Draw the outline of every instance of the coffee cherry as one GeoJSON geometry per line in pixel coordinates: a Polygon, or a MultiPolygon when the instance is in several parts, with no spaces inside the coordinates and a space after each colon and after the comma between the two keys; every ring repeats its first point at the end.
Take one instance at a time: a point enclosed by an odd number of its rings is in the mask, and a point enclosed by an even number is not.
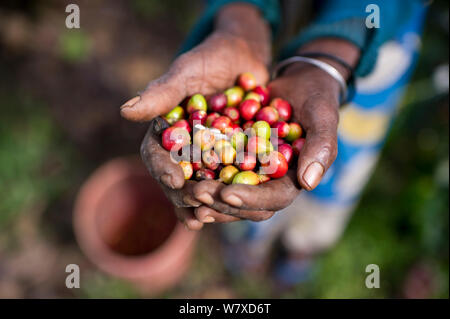
{"type": "Polygon", "coordinates": [[[205,167],[209,169],[214,170],[218,168],[220,162],[219,157],[213,150],[209,150],[202,153],[202,161],[205,167]]]}
{"type": "Polygon", "coordinates": [[[227,147],[225,147],[221,149],[219,153],[219,157],[222,163],[228,165],[226,164],[231,164],[234,162],[236,154],[236,150],[231,146],[227,147]]]}
{"type": "Polygon", "coordinates": [[[184,128],[185,129],[190,133],[191,133],[192,129],[188,121],[184,119],[180,119],[182,120],[179,120],[172,125],[172,127],[184,128]]]}
{"type": "Polygon", "coordinates": [[[272,127],[276,129],[277,131],[278,137],[283,138],[284,138],[289,134],[290,128],[289,124],[283,121],[277,121],[272,127]]]}
{"type": "Polygon", "coordinates": [[[275,146],[279,146],[286,143],[282,138],[272,136],[270,139],[270,141],[273,145],[275,148],[275,146]]]}
{"type": "Polygon", "coordinates": [[[272,107],[268,106],[263,108],[257,112],[255,117],[257,121],[266,121],[270,126],[277,122],[279,120],[279,116],[277,110],[272,107]]]}
{"type": "Polygon", "coordinates": [[[236,156],[236,162],[238,166],[241,171],[249,171],[253,170],[256,166],[256,158],[254,154],[249,153],[245,153],[241,152],[243,153],[238,153],[236,156]]]}
{"type": "Polygon", "coordinates": [[[288,163],[285,157],[280,152],[274,151],[269,154],[265,156],[261,159],[261,172],[267,175],[272,178],[278,178],[282,177],[287,173],[288,169],[288,163]]]}
{"type": "Polygon", "coordinates": [[[247,72],[241,74],[238,79],[237,84],[241,87],[246,91],[249,91],[255,88],[256,86],[256,80],[252,73],[247,72]]]}
{"type": "Polygon", "coordinates": [[[267,153],[269,153],[273,151],[273,145],[267,139],[259,137],[260,136],[254,136],[250,138],[249,139],[247,145],[247,152],[255,154],[259,156],[261,156],[267,153]]]}
{"type": "Polygon", "coordinates": [[[244,97],[243,101],[251,100],[255,100],[256,101],[260,104],[261,104],[261,98],[259,94],[255,92],[251,91],[253,92],[248,92],[244,97]]]}
{"type": "Polygon", "coordinates": [[[278,152],[280,152],[285,158],[288,164],[289,165],[292,159],[293,155],[293,147],[290,146],[292,145],[287,144],[283,144],[278,146],[278,152]]]}
{"type": "Polygon", "coordinates": [[[180,120],[184,117],[184,110],[181,106],[177,106],[174,108],[164,116],[164,117],[169,124],[172,125],[176,122],[180,120]]]}
{"type": "Polygon", "coordinates": [[[248,139],[247,135],[240,131],[238,131],[232,134],[230,141],[233,147],[237,152],[245,150],[246,144],[247,146],[248,139]]]}
{"type": "Polygon", "coordinates": [[[211,180],[215,179],[215,173],[213,170],[205,168],[202,168],[196,172],[195,177],[197,181],[206,180],[211,180]]]}
{"type": "Polygon", "coordinates": [[[301,137],[302,133],[302,129],[300,125],[297,123],[289,123],[290,129],[289,133],[288,134],[285,139],[289,142],[292,142],[297,139],[301,137]]]}
{"type": "Polygon", "coordinates": [[[230,165],[223,167],[220,171],[219,175],[219,179],[226,184],[231,184],[235,175],[238,173],[239,173],[239,171],[236,167],[232,165],[230,165]]]}
{"type": "Polygon", "coordinates": [[[244,101],[240,104],[239,109],[241,115],[243,119],[247,120],[247,121],[252,119],[259,110],[261,107],[259,102],[253,99],[249,99],[244,101]]]}
{"type": "MultiPolygon", "coordinates": [[[[201,163],[201,157],[202,153],[200,148],[196,145],[192,144],[184,145],[180,150],[171,152],[171,156],[174,161],[178,162],[182,161],[186,161],[191,163],[194,164],[192,165],[201,163]]],[[[198,169],[194,167],[194,171],[198,169]]]]}
{"type": "Polygon", "coordinates": [[[233,107],[228,107],[224,109],[223,114],[231,119],[231,121],[235,123],[239,121],[240,116],[239,111],[237,108],[233,107]]]}
{"type": "Polygon", "coordinates": [[[270,106],[274,107],[278,112],[280,120],[285,121],[289,121],[291,117],[292,112],[292,108],[290,104],[287,101],[280,98],[275,98],[271,101],[270,106]]]}
{"type": "Polygon", "coordinates": [[[236,86],[226,90],[224,93],[226,95],[227,99],[227,107],[235,107],[239,105],[239,104],[242,100],[244,95],[244,91],[241,87],[237,86],[236,86]]]}
{"type": "Polygon", "coordinates": [[[207,150],[213,147],[215,142],[215,136],[209,129],[206,129],[202,130],[198,130],[194,135],[193,140],[193,144],[201,148],[202,151],[207,150]]]}
{"type": "Polygon", "coordinates": [[[230,118],[226,116],[221,116],[219,117],[213,121],[211,126],[219,130],[223,133],[224,133],[226,129],[231,127],[232,122],[230,118]]]}
{"type": "Polygon", "coordinates": [[[245,172],[240,172],[235,175],[232,182],[234,184],[241,184],[254,185],[258,185],[260,182],[258,175],[255,172],[251,171],[243,171],[245,172]]]}
{"type": "Polygon", "coordinates": [[[189,180],[192,176],[193,174],[193,170],[191,162],[183,161],[179,163],[183,171],[185,180],[189,180]]]}
{"type": "Polygon", "coordinates": [[[233,134],[238,131],[242,131],[242,130],[239,125],[240,124],[234,123],[233,124],[232,122],[231,127],[233,134]]]}
{"type": "Polygon", "coordinates": [[[302,149],[305,142],[305,138],[298,138],[292,142],[292,148],[295,155],[298,156],[300,153],[301,149],[302,149]]]}
{"type": "Polygon", "coordinates": [[[208,100],[209,107],[211,111],[221,113],[226,106],[227,104],[227,96],[223,93],[219,93],[210,97],[209,102],[208,100]]]}
{"type": "Polygon", "coordinates": [[[185,145],[190,144],[191,140],[189,132],[185,129],[176,127],[169,127],[163,132],[162,137],[162,145],[166,150],[171,151],[177,151],[185,145]]]}
{"type": "Polygon", "coordinates": [[[269,90],[267,87],[263,86],[258,86],[252,91],[256,93],[260,96],[260,102],[262,106],[266,106],[269,102],[270,96],[269,90]]]}
{"type": "Polygon", "coordinates": [[[192,162],[192,166],[194,171],[197,171],[203,168],[203,164],[200,160],[200,162],[192,162]]]}
{"type": "Polygon", "coordinates": [[[227,165],[227,164],[231,164],[235,161],[236,152],[230,142],[223,140],[221,140],[216,142],[214,146],[214,150],[218,155],[221,162],[221,163],[227,165]]]}
{"type": "Polygon", "coordinates": [[[194,112],[190,114],[189,119],[190,124],[192,127],[196,126],[193,124],[199,124],[204,125],[206,120],[207,114],[205,111],[200,110],[198,111],[194,111],[194,112]]]}
{"type": "Polygon", "coordinates": [[[258,121],[254,123],[252,127],[253,131],[253,135],[254,134],[269,141],[271,134],[271,128],[269,124],[265,121],[258,121]]]}
{"type": "Polygon", "coordinates": [[[219,116],[220,118],[220,114],[216,112],[215,112],[208,114],[206,118],[205,125],[207,127],[211,127],[214,120],[218,118],[219,116]]]}
{"type": "Polygon", "coordinates": [[[232,144],[228,141],[223,139],[216,141],[214,145],[214,149],[216,152],[220,152],[220,150],[226,147],[231,146],[232,148],[232,144]]]}
{"type": "Polygon", "coordinates": [[[257,174],[260,182],[261,184],[266,182],[270,180],[271,178],[268,176],[264,174],[257,174]]]}
{"type": "Polygon", "coordinates": [[[251,128],[254,123],[255,122],[251,120],[246,122],[242,125],[242,129],[245,133],[246,130],[251,128]]]}
{"type": "Polygon", "coordinates": [[[203,95],[199,94],[194,94],[189,100],[186,108],[188,113],[190,114],[196,111],[197,111],[201,110],[206,112],[207,110],[207,104],[205,99],[203,95]]]}

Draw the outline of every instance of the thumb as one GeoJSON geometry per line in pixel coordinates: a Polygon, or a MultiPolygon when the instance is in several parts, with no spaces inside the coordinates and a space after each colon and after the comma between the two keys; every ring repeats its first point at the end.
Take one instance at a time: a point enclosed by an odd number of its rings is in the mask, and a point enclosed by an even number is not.
{"type": "Polygon", "coordinates": [[[308,190],[314,189],[320,182],[325,173],[337,157],[337,135],[338,113],[334,111],[335,107],[331,107],[317,104],[311,107],[315,111],[313,117],[306,126],[307,134],[303,148],[301,150],[298,161],[297,177],[299,182],[302,187],[308,190]]]}
{"type": "Polygon", "coordinates": [[[123,104],[120,110],[122,117],[132,121],[149,121],[157,116],[168,113],[172,108],[179,104],[185,96],[185,86],[182,82],[179,75],[171,73],[167,73],[161,77],[149,83],[147,87],[142,93],[123,104]]]}

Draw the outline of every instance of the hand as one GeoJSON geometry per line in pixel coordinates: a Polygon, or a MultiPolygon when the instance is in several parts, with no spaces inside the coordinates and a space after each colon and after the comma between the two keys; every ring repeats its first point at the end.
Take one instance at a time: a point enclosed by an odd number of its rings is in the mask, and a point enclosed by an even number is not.
{"type": "MultiPolygon", "coordinates": [[[[272,213],[289,205],[298,194],[300,190],[300,186],[310,191],[315,188],[337,156],[337,134],[339,99],[339,85],[335,80],[322,70],[306,64],[295,64],[287,68],[283,75],[270,83],[271,97],[280,97],[289,101],[293,107],[293,117],[292,121],[300,123],[306,132],[306,140],[299,157],[297,167],[290,169],[287,175],[280,179],[270,181],[256,187],[243,185],[220,186],[220,197],[214,187],[214,181],[198,185],[194,191],[197,200],[221,212],[229,210],[228,206],[221,207],[222,201],[232,207],[257,211],[267,211],[272,213]],[[200,196],[200,187],[205,187],[203,193],[210,193],[215,200],[211,201],[206,195],[200,196]]],[[[359,55],[358,48],[345,40],[324,38],[307,44],[300,49],[300,53],[304,51],[329,53],[340,57],[352,66],[356,65],[359,55]]],[[[344,67],[331,60],[323,59],[337,68],[344,78],[348,78],[348,72],[344,67]]]]}
{"type": "MultiPolygon", "coordinates": [[[[306,139],[298,160],[297,173],[297,178],[300,185],[307,190],[312,190],[319,184],[325,173],[337,157],[337,130],[338,126],[340,89],[338,83],[324,71],[314,66],[297,62],[288,67],[283,74],[269,85],[272,97],[280,97],[290,102],[293,107],[293,117],[292,121],[300,123],[306,133],[306,139]]],[[[306,45],[298,51],[322,52],[336,55],[347,61],[350,65],[354,66],[359,58],[359,51],[357,47],[347,41],[339,39],[320,39],[306,45]]],[[[346,79],[349,75],[348,70],[332,60],[324,59],[328,63],[333,65],[346,79]]]]}

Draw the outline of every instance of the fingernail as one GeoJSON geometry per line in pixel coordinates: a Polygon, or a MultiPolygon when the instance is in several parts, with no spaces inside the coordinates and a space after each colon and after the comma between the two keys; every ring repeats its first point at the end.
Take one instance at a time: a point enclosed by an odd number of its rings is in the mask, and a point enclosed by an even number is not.
{"type": "Polygon", "coordinates": [[[131,107],[135,104],[140,100],[140,96],[137,96],[131,99],[126,102],[120,107],[121,109],[131,107]]]}
{"type": "Polygon", "coordinates": [[[314,189],[319,183],[321,179],[324,172],[324,168],[321,164],[317,162],[312,162],[314,163],[310,164],[303,175],[303,179],[310,189],[314,189]]]}
{"type": "Polygon", "coordinates": [[[173,189],[175,188],[172,183],[172,180],[170,175],[165,174],[160,177],[161,182],[167,186],[173,189]]]}
{"type": "Polygon", "coordinates": [[[215,218],[211,216],[207,216],[203,218],[203,223],[213,223],[215,220],[215,218]]]}
{"type": "Polygon", "coordinates": [[[241,207],[243,203],[241,199],[234,195],[231,195],[227,197],[225,201],[230,204],[236,207],[241,207]]]}
{"type": "Polygon", "coordinates": [[[214,201],[211,195],[207,193],[203,193],[196,197],[196,198],[207,205],[213,205],[214,203],[214,201]]]}
{"type": "Polygon", "coordinates": [[[200,203],[194,199],[189,195],[185,195],[183,198],[183,200],[185,203],[194,207],[198,207],[201,206],[201,203],[200,203]]]}

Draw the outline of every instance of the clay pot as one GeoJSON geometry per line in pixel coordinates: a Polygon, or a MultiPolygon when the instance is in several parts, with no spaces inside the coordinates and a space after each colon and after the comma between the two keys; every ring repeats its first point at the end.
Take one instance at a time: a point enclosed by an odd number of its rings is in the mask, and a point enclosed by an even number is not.
{"type": "Polygon", "coordinates": [[[172,204],[167,199],[156,181],[152,178],[139,157],[113,159],[96,170],[80,189],[75,205],[74,214],[74,229],[78,243],[86,256],[102,270],[110,274],[132,282],[142,291],[148,294],[157,294],[177,283],[188,268],[196,241],[197,233],[186,230],[182,224],[177,221],[172,204]]]}

